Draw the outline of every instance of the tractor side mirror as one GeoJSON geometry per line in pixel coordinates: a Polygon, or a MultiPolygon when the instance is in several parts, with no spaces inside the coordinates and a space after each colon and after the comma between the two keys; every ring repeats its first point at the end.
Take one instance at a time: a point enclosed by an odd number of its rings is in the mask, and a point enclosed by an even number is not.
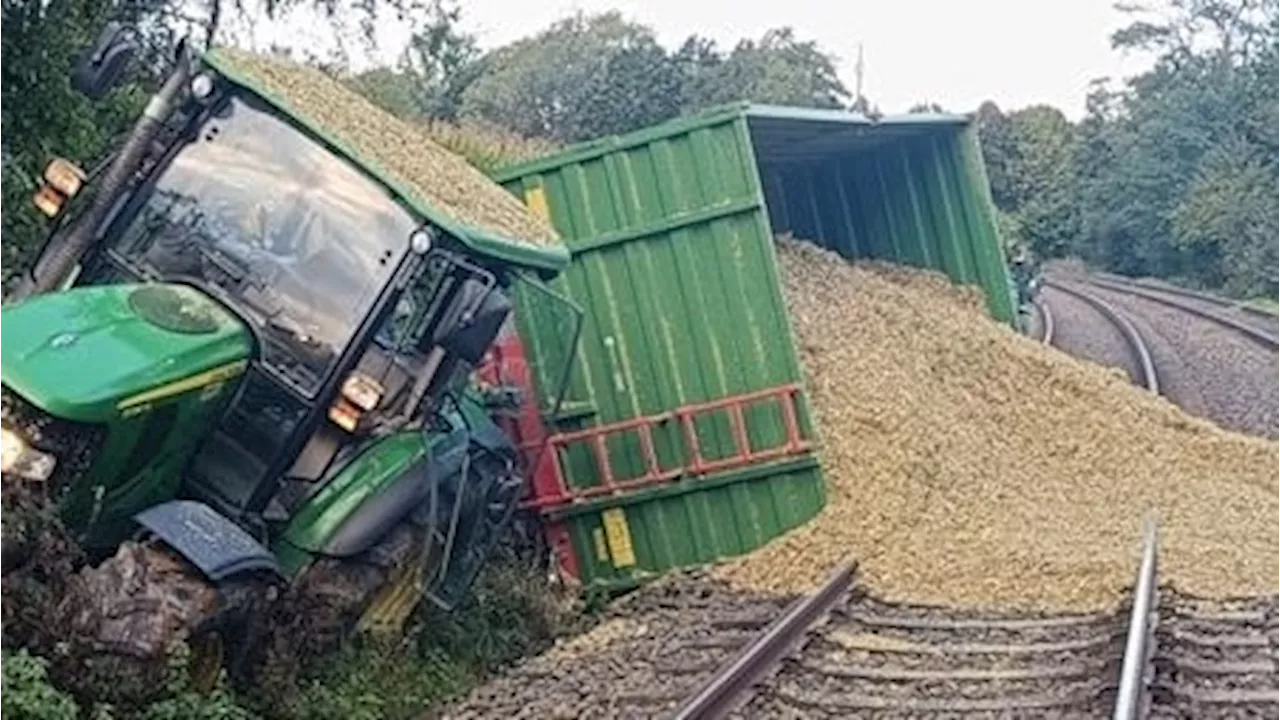
{"type": "Polygon", "coordinates": [[[116,22],[110,22],[101,32],[93,45],[81,57],[73,70],[72,85],[79,92],[94,100],[99,100],[119,84],[123,75],[140,49],[137,31],[132,27],[116,22]]]}
{"type": "Polygon", "coordinates": [[[432,340],[451,354],[474,366],[480,363],[489,347],[497,336],[512,308],[512,302],[503,292],[474,278],[468,278],[462,284],[449,307],[432,340]]]}

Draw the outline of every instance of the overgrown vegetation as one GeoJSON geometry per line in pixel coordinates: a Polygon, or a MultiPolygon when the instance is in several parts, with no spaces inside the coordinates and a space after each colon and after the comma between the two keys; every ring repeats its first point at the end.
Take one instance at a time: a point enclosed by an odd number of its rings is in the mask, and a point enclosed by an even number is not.
{"type": "Polygon", "coordinates": [[[498,126],[477,121],[425,120],[422,125],[430,138],[443,147],[464,158],[472,165],[484,172],[491,173],[504,166],[548,154],[560,148],[559,144],[545,139],[524,137],[498,126]]]}
{"type": "Polygon", "coordinates": [[[1163,277],[1241,297],[1275,296],[1277,263],[1277,174],[1280,170],[1280,142],[1277,138],[1277,7],[1275,0],[1206,0],[1193,3],[1172,2],[1155,10],[1130,9],[1134,22],[1111,37],[1115,50],[1146,50],[1158,56],[1152,69],[1119,85],[1098,81],[1089,97],[1087,116],[1074,126],[1054,107],[1032,107],[1005,114],[989,102],[978,111],[979,127],[995,202],[1002,215],[1006,240],[1018,240],[1045,257],[1079,256],[1093,264],[1124,274],[1163,277]]]}
{"type": "MultiPolygon", "coordinates": [[[[108,704],[101,699],[113,695],[111,675],[86,677],[78,664],[51,662],[18,645],[6,626],[4,660],[3,716],[36,720],[259,720],[393,720],[419,717],[425,709],[464,692],[500,667],[545,648],[557,637],[590,622],[570,596],[550,586],[537,565],[519,561],[513,553],[505,553],[482,572],[468,601],[450,613],[442,612],[425,603],[411,630],[401,639],[359,638],[332,656],[309,659],[298,671],[280,675],[265,671],[254,686],[233,688],[224,680],[210,693],[196,692],[191,685],[185,648],[175,652],[162,689],[143,707],[108,704]]],[[[57,647],[44,648],[54,658],[59,653],[57,647]]],[[[46,599],[56,605],[58,597],[46,599]]]]}

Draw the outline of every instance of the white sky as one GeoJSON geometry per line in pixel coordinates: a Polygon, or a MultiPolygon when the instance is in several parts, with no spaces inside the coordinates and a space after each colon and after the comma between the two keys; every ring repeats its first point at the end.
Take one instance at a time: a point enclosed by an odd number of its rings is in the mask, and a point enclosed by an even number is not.
{"type": "MultiPolygon", "coordinates": [[[[672,48],[694,33],[712,38],[726,51],[742,37],[758,38],[768,29],[790,24],[801,40],[815,39],[823,49],[838,56],[841,80],[853,91],[858,42],[864,46],[864,93],[886,113],[902,112],[917,102],[933,101],[952,111],[971,112],[985,99],[994,99],[1005,111],[1039,103],[1054,104],[1074,120],[1082,115],[1089,80],[1103,76],[1122,77],[1142,71],[1149,61],[1110,50],[1109,34],[1127,20],[1112,8],[1111,0],[750,0],[462,0],[463,28],[477,34],[486,50],[529,35],[578,10],[591,13],[617,9],[628,18],[653,27],[661,43],[672,48]]],[[[255,40],[278,39],[297,46],[328,44],[312,33],[299,34],[297,19],[270,29],[258,25],[255,40]]],[[[409,29],[387,21],[378,32],[384,61],[394,58],[409,36],[409,29]]],[[[371,62],[352,47],[352,67],[361,68],[371,62]]]]}

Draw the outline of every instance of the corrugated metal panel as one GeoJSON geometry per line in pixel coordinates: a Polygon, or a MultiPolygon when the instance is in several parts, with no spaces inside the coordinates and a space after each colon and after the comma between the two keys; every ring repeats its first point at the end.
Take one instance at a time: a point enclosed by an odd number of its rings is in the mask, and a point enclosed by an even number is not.
{"type": "Polygon", "coordinates": [[[582,580],[590,590],[611,590],[629,587],[667,569],[704,563],[711,559],[745,553],[812,517],[823,505],[821,474],[815,458],[771,466],[767,469],[736,473],[713,481],[705,481],[685,487],[678,485],[574,510],[565,517],[552,520],[567,527],[582,580]],[[623,519],[620,530],[616,518],[619,513],[623,519]],[[621,534],[622,544],[614,539],[621,534]]]}
{"type": "MultiPolygon", "coordinates": [[[[848,113],[739,105],[625,135],[593,142],[502,172],[497,179],[530,207],[548,216],[574,256],[558,287],[586,309],[587,316],[575,373],[563,412],[551,422],[561,433],[662,413],[683,406],[796,382],[802,377],[780,289],[772,238],[775,229],[819,242],[852,257],[883,258],[942,270],[958,281],[986,287],[993,316],[1012,319],[1007,281],[976,141],[965,117],[913,116],[875,123],[848,113]]],[[[820,472],[803,458],[587,501],[551,512],[567,527],[586,583],[623,586],[650,572],[745,552],[811,517],[824,502],[820,472]],[[620,560],[610,548],[610,538],[626,538],[620,560]]],[[[537,383],[544,388],[555,382],[556,332],[541,310],[520,305],[519,318],[537,383]]],[[[608,439],[611,475],[627,479],[646,472],[639,436],[624,433],[608,439]]],[[[601,484],[601,473],[588,448],[566,449],[559,460],[569,487],[588,488],[601,484]]],[[[752,446],[768,446],[784,440],[783,417],[776,406],[760,406],[746,412],[752,446]]],[[[723,415],[698,421],[698,443],[710,459],[733,453],[730,424],[723,415]]],[[[677,466],[689,455],[677,423],[655,431],[655,448],[662,468],[677,466]]],[[[812,434],[803,405],[799,416],[806,434],[812,434]]]]}
{"type": "MultiPolygon", "coordinates": [[[[587,312],[578,364],[568,395],[561,431],[656,414],[682,406],[798,381],[801,377],[776,276],[775,262],[745,131],[745,121],[739,116],[682,133],[521,177],[506,185],[520,197],[543,197],[551,219],[575,257],[558,285],[587,312]]],[[[784,440],[781,415],[775,408],[756,408],[747,413],[752,445],[769,446],[784,440]]],[[[699,422],[699,440],[709,459],[723,458],[732,451],[727,418],[718,415],[699,422]]],[[[630,476],[642,471],[638,442],[633,436],[610,439],[615,475],[630,476]]],[[[565,464],[570,485],[586,488],[600,482],[592,459],[584,452],[572,454],[565,464]]],[[[656,437],[659,457],[666,464],[676,463],[684,445],[674,424],[656,437]]],[[[529,326],[521,334],[529,338],[531,356],[539,357],[546,333],[529,326]]],[[[537,377],[544,387],[553,379],[537,377]]]]}
{"type": "Polygon", "coordinates": [[[972,129],[946,115],[918,125],[899,120],[882,127],[758,117],[749,109],[751,131],[765,190],[771,226],[775,232],[791,231],[796,237],[811,240],[852,258],[875,258],[940,270],[959,283],[979,285],[986,293],[990,314],[1006,322],[1014,318],[1007,273],[994,226],[988,189],[972,129]],[[798,136],[797,124],[808,134],[798,136]]]}

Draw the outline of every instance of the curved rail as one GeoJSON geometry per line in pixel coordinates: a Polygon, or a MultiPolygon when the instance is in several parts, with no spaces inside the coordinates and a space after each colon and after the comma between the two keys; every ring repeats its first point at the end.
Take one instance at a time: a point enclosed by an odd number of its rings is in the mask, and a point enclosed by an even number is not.
{"type": "Polygon", "coordinates": [[[850,563],[837,570],[819,591],[792,603],[780,618],[769,625],[761,635],[721,668],[680,706],[673,717],[679,720],[710,720],[723,717],[732,710],[738,698],[790,652],[810,628],[843,598],[853,586],[856,564],[850,563]]]}
{"type": "Polygon", "coordinates": [[[1105,272],[1096,272],[1094,277],[1122,285],[1137,287],[1176,296],[1195,299],[1225,308],[1239,311],[1249,315],[1275,323],[1280,323],[1280,317],[1274,312],[1247,304],[1247,303],[1209,293],[1167,284],[1162,284],[1105,272]]]}
{"type": "Polygon", "coordinates": [[[1138,366],[1140,378],[1134,381],[1154,394],[1159,394],[1160,390],[1158,378],[1151,354],[1140,334],[1127,317],[1099,297],[1078,288],[1055,281],[1046,280],[1045,285],[1080,299],[1096,309],[1118,328],[1124,337],[1138,366]]]}
{"type": "Polygon", "coordinates": [[[1168,294],[1177,294],[1170,291],[1140,288],[1131,283],[1122,283],[1095,278],[1091,278],[1087,281],[1092,285],[1100,288],[1128,294],[1162,304],[1212,321],[1241,333],[1253,340],[1274,349],[1280,349],[1280,338],[1241,321],[1218,312],[1174,299],[1168,294]]]}
{"type": "Polygon", "coordinates": [[[1054,337],[1055,323],[1054,317],[1048,305],[1038,298],[1032,302],[1040,314],[1041,320],[1041,335],[1040,339],[1041,343],[1047,346],[1051,345],[1054,337]]]}

